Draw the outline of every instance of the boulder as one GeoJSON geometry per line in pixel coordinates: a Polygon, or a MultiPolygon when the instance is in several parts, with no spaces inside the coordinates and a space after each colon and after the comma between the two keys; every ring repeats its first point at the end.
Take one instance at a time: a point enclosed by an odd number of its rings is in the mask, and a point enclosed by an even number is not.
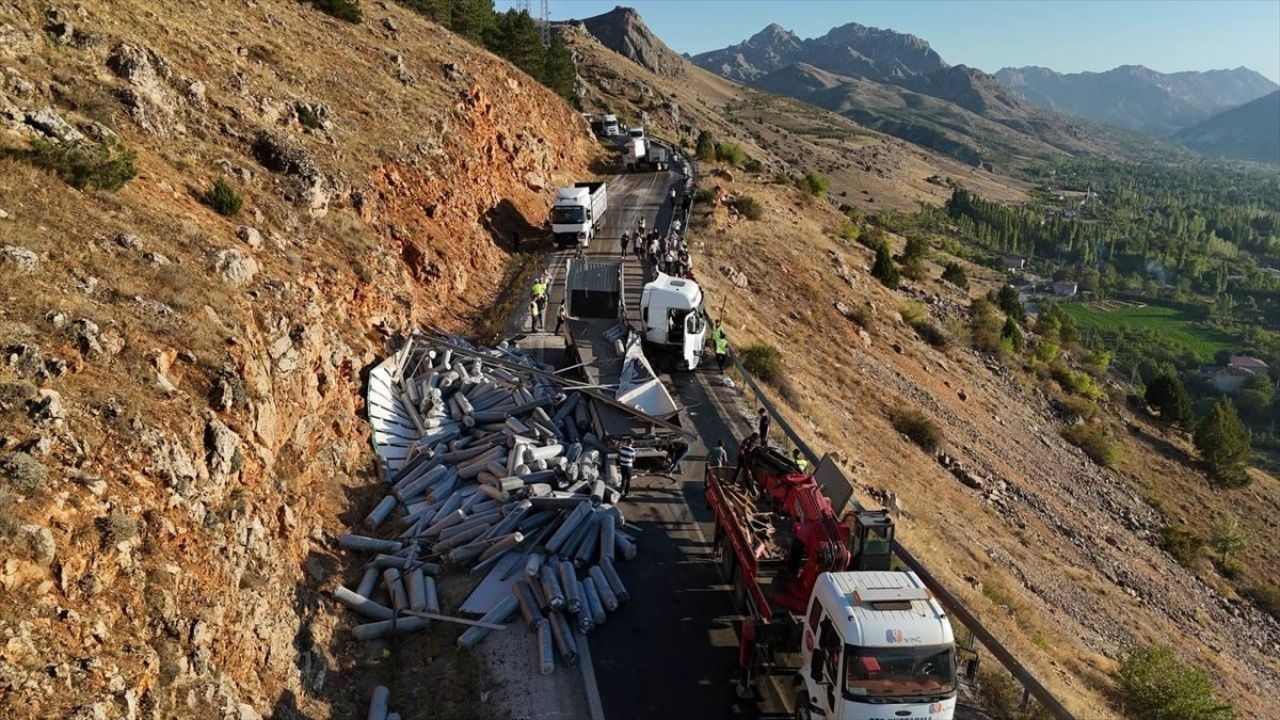
{"type": "Polygon", "coordinates": [[[250,226],[241,225],[237,229],[237,237],[251,247],[256,248],[260,247],[263,241],[261,233],[256,229],[250,226]]]}
{"type": "Polygon", "coordinates": [[[26,114],[25,122],[53,140],[63,143],[81,142],[85,136],[50,107],[47,106],[26,114]]]}
{"type": "Polygon", "coordinates": [[[13,266],[19,274],[31,274],[37,270],[40,263],[39,258],[33,251],[19,246],[7,245],[0,247],[0,266],[13,266]]]}
{"type": "Polygon", "coordinates": [[[214,268],[225,282],[239,286],[244,285],[251,281],[258,271],[259,266],[256,260],[236,249],[232,248],[219,251],[214,258],[214,268]]]}

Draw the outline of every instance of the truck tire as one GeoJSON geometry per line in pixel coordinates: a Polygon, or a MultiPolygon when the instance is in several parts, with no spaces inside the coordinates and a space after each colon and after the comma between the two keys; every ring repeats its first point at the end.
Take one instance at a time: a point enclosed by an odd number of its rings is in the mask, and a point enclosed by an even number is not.
{"type": "Polygon", "coordinates": [[[721,536],[718,547],[720,555],[720,568],[723,576],[726,583],[732,583],[734,579],[736,560],[728,540],[727,536],[721,536]]]}

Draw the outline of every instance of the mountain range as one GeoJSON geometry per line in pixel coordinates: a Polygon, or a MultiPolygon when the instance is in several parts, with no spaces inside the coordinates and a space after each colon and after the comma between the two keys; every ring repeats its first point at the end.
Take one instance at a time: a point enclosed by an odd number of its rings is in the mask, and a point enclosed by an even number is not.
{"type": "Polygon", "coordinates": [[[1167,136],[1216,114],[1247,103],[1276,90],[1278,86],[1255,71],[1242,67],[1236,69],[1161,73],[1139,65],[1126,65],[1103,72],[1059,73],[1044,67],[1002,68],[994,77],[1030,102],[1039,106],[1118,126],[1139,130],[1161,136],[1167,136]]]}
{"type": "Polygon", "coordinates": [[[1181,151],[1168,140],[1179,130],[1267,94],[1278,86],[1248,68],[1164,74],[1139,66],[1125,66],[1103,73],[1062,74],[1043,68],[1004,68],[996,76],[962,65],[950,65],[921,37],[849,22],[815,38],[802,38],[774,23],[739,44],[691,56],[693,62],[720,75],[774,93],[788,95],[845,115],[864,125],[970,162],[1016,162],[1031,157],[1043,158],[1064,152],[1101,151],[1125,157],[1178,156],[1181,151]]]}

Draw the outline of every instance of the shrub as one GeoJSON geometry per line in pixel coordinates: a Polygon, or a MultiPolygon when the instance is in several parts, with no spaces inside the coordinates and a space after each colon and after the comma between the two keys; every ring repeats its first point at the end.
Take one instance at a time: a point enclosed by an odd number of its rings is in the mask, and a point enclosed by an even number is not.
{"type": "Polygon", "coordinates": [[[927,309],[923,303],[919,301],[911,300],[902,305],[899,312],[904,321],[908,324],[914,326],[928,319],[928,313],[927,309]]]}
{"type": "Polygon", "coordinates": [[[739,195],[732,201],[731,206],[739,213],[751,221],[762,219],[764,211],[763,204],[753,197],[749,195],[739,195]]]}
{"type": "Polygon", "coordinates": [[[243,204],[243,199],[228,182],[219,177],[211,188],[199,194],[198,200],[221,215],[230,217],[238,213],[243,204]]]}
{"type": "Polygon", "coordinates": [[[1098,414],[1098,407],[1097,403],[1086,398],[1082,398],[1073,396],[1069,396],[1060,402],[1063,410],[1066,414],[1084,421],[1092,420],[1098,414]]]}
{"type": "Polygon", "coordinates": [[[1110,466],[1119,459],[1119,446],[1111,440],[1104,426],[1099,424],[1079,423],[1062,430],[1062,437],[1072,444],[1084,451],[1087,456],[1097,464],[1103,466],[1110,466]]]}
{"type": "Polygon", "coordinates": [[[137,521],[131,516],[119,511],[113,511],[105,518],[100,519],[100,523],[104,545],[111,546],[130,540],[137,535],[138,529],[137,521]]]}
{"type": "Polygon", "coordinates": [[[745,152],[737,145],[729,143],[717,143],[715,147],[715,154],[716,160],[727,163],[732,166],[736,166],[742,163],[745,159],[745,152]]]}
{"type": "Polygon", "coordinates": [[[1024,347],[1025,341],[1024,334],[1017,323],[1011,316],[1007,317],[1001,331],[1001,345],[1003,350],[1011,354],[1021,354],[1024,347]]]}
{"type": "Polygon", "coordinates": [[[845,221],[840,230],[840,235],[843,239],[851,241],[857,241],[862,233],[860,226],[851,221],[845,221]]]}
{"type": "Polygon", "coordinates": [[[701,130],[696,141],[696,156],[698,160],[706,162],[712,161],[716,159],[716,144],[713,136],[708,130],[701,130]]]}
{"type": "Polygon", "coordinates": [[[362,18],[362,12],[358,0],[300,0],[327,14],[350,23],[359,23],[362,18]]]}
{"type": "Polygon", "coordinates": [[[776,382],[782,377],[782,358],[776,347],[765,343],[754,343],[742,349],[738,354],[745,368],[755,376],[766,382],[776,382]]]}
{"type": "Polygon", "coordinates": [[[1053,370],[1054,377],[1064,389],[1073,394],[1092,399],[1098,399],[1105,395],[1093,377],[1086,373],[1073,370],[1065,365],[1058,365],[1053,370]]]}
{"type": "Polygon", "coordinates": [[[303,103],[298,103],[295,107],[297,116],[300,123],[305,127],[312,129],[319,129],[322,125],[321,118],[313,108],[303,103]]]}
{"type": "Polygon", "coordinates": [[[983,352],[992,353],[1000,353],[1001,345],[1000,333],[1002,324],[998,311],[990,301],[980,298],[974,300],[971,304],[970,335],[973,347],[983,352]]]}
{"type": "Polygon", "coordinates": [[[812,172],[808,172],[796,181],[798,186],[802,191],[814,196],[820,196],[826,193],[829,187],[829,181],[824,177],[818,174],[812,172]]]}
{"type": "Polygon", "coordinates": [[[1178,525],[1171,525],[1162,528],[1159,534],[1159,544],[1162,549],[1174,558],[1177,562],[1185,567],[1192,567],[1200,557],[1205,545],[1204,540],[1185,527],[1178,525]]]}
{"type": "Polygon", "coordinates": [[[893,262],[891,252],[887,244],[882,242],[876,249],[876,256],[871,272],[873,276],[880,280],[882,284],[891,289],[897,289],[900,284],[900,277],[897,269],[893,262]]]}
{"type": "Polygon", "coordinates": [[[1266,584],[1248,590],[1244,593],[1249,597],[1263,610],[1280,621],[1280,586],[1273,584],[1266,584]]]}
{"type": "Polygon", "coordinates": [[[717,196],[714,190],[710,188],[698,188],[694,194],[694,201],[697,203],[711,203],[715,201],[717,196]]]}
{"type": "Polygon", "coordinates": [[[1005,670],[997,667],[995,670],[979,672],[978,697],[984,710],[995,720],[1049,720],[1050,717],[1035,699],[1030,700],[1026,708],[1022,707],[1023,690],[1020,684],[1005,670]]]}
{"type": "Polygon", "coordinates": [[[892,426],[925,451],[932,453],[936,452],[941,445],[943,438],[942,430],[929,418],[919,410],[895,410],[891,417],[892,426]]]}
{"type": "Polygon", "coordinates": [[[118,140],[110,139],[98,144],[61,144],[35,138],[27,149],[7,149],[0,152],[0,156],[5,155],[22,159],[39,168],[52,172],[69,185],[78,189],[100,189],[112,191],[118,190],[137,175],[134,152],[125,148],[118,140]]]}
{"type": "Polygon", "coordinates": [[[48,472],[44,465],[28,453],[22,452],[13,452],[0,459],[0,477],[8,487],[25,497],[31,498],[40,494],[44,488],[48,472]]]}
{"type": "Polygon", "coordinates": [[[1216,699],[1214,686],[1206,674],[1179,661],[1170,648],[1164,647],[1138,646],[1122,660],[1117,671],[1117,688],[1121,703],[1129,717],[1135,720],[1227,720],[1236,717],[1232,707],[1216,699]]]}
{"type": "Polygon", "coordinates": [[[955,262],[948,262],[945,266],[942,274],[941,279],[954,285],[962,289],[969,289],[969,283],[966,272],[962,266],[955,262]]]}
{"type": "Polygon", "coordinates": [[[932,322],[925,320],[912,326],[920,338],[933,347],[938,348],[945,348],[949,343],[949,338],[945,332],[938,326],[932,322]]]}
{"type": "Polygon", "coordinates": [[[762,162],[754,158],[747,160],[743,167],[744,170],[753,174],[761,174],[764,170],[764,166],[762,162]]]}
{"type": "Polygon", "coordinates": [[[1061,347],[1055,343],[1047,340],[1041,340],[1036,344],[1034,352],[1034,358],[1039,361],[1046,363],[1052,363],[1057,360],[1061,353],[1061,347]]]}
{"type": "Polygon", "coordinates": [[[0,540],[6,540],[16,535],[21,524],[17,517],[17,498],[12,494],[0,488],[0,540]]]}
{"type": "Polygon", "coordinates": [[[1240,487],[1248,485],[1250,480],[1244,468],[1250,453],[1251,436],[1248,429],[1242,423],[1230,399],[1222,397],[1201,421],[1195,432],[1195,445],[1210,468],[1210,481],[1217,485],[1229,487],[1240,487]]]}

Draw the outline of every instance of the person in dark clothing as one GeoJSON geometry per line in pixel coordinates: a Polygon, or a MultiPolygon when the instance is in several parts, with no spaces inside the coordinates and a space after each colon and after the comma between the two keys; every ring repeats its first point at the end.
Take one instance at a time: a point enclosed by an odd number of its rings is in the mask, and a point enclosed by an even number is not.
{"type": "Polygon", "coordinates": [[[563,299],[559,304],[556,315],[556,324],[554,332],[559,335],[566,316],[566,308],[563,299]]]}
{"type": "Polygon", "coordinates": [[[766,409],[762,407],[758,410],[758,431],[759,441],[761,445],[767,445],[769,433],[771,426],[771,418],[766,409]]]}
{"type": "Polygon", "coordinates": [[[667,450],[668,458],[668,464],[666,470],[667,474],[680,474],[682,470],[680,462],[689,454],[690,447],[688,443],[681,440],[677,440],[670,443],[667,450]]]}

